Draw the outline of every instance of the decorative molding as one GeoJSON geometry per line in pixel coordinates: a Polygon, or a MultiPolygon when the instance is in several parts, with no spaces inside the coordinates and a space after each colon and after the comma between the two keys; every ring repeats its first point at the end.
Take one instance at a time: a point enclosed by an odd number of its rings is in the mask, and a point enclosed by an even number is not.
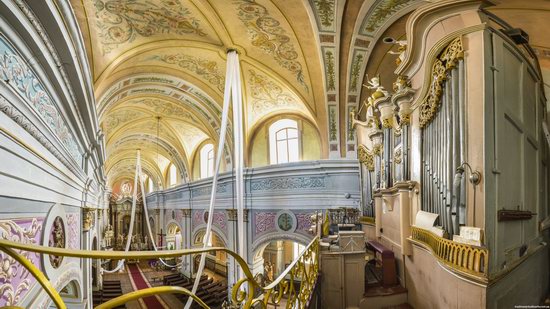
{"type": "Polygon", "coordinates": [[[382,0],[373,5],[371,9],[365,18],[361,27],[360,34],[363,35],[373,37],[380,28],[391,16],[409,5],[413,4],[418,0],[382,0]]]}
{"type": "Polygon", "coordinates": [[[275,212],[255,212],[254,215],[254,227],[255,235],[260,235],[260,234],[272,232],[276,230],[275,225],[275,220],[277,213],[275,212]]]}
{"type": "Polygon", "coordinates": [[[251,181],[251,191],[279,190],[300,189],[309,189],[326,188],[326,182],[324,177],[315,177],[299,176],[297,177],[287,177],[271,178],[256,180],[251,181]]]}
{"type": "Polygon", "coordinates": [[[182,212],[182,216],[185,218],[190,218],[191,216],[191,209],[183,209],[181,210],[182,212]]]}
{"type": "MultiPolygon", "coordinates": [[[[29,271],[11,257],[0,251],[0,306],[16,306],[23,299],[30,289],[30,288],[36,280],[33,276],[29,276],[29,271]]],[[[39,244],[42,235],[43,219],[32,218],[28,219],[0,220],[0,238],[27,244],[39,244]]],[[[40,269],[40,254],[31,252],[16,250],[16,251],[30,261],[32,264],[37,265],[40,269]]]]}
{"type": "MultiPolygon", "coordinates": [[[[238,210],[236,209],[227,209],[228,219],[230,221],[237,221],[238,219],[238,210]]],[[[249,220],[249,209],[243,209],[244,213],[244,222],[248,222],[249,220]]]]}
{"type": "MultiPolygon", "coordinates": [[[[206,186],[204,187],[196,188],[191,190],[191,194],[192,198],[200,196],[209,195],[211,194],[212,190],[211,186],[206,186]]],[[[222,183],[217,186],[216,193],[227,193],[228,191],[228,184],[226,183],[222,183]]]]}
{"type": "Polygon", "coordinates": [[[0,110],[25,130],[43,146],[75,174],[80,174],[75,167],[75,163],[71,164],[62,153],[57,150],[57,149],[45,135],[30,120],[14,106],[10,104],[2,94],[0,94],[0,110]]]}
{"type": "Polygon", "coordinates": [[[94,222],[94,215],[95,209],[89,208],[82,208],[83,215],[82,216],[83,220],[82,221],[82,228],[84,232],[86,232],[90,230],[93,226],[94,222]]]}
{"type": "Polygon", "coordinates": [[[368,148],[364,145],[360,144],[358,147],[358,158],[360,163],[364,164],[369,171],[374,171],[374,152],[368,150],[368,148]]]}
{"type": "Polygon", "coordinates": [[[26,62],[4,38],[0,36],[0,78],[26,100],[36,113],[41,117],[44,122],[52,131],[60,141],[68,153],[79,166],[82,160],[78,144],[74,136],[50,95],[47,92],[42,82],[31,68],[26,62]]]}
{"type": "Polygon", "coordinates": [[[460,36],[449,43],[449,44],[435,60],[432,66],[432,70],[430,86],[427,96],[420,104],[419,108],[420,112],[420,127],[423,128],[433,119],[438,111],[440,105],[441,97],[443,90],[443,84],[447,78],[447,73],[453,69],[457,65],[458,61],[464,58],[464,51],[461,37],[460,36]]]}
{"type": "Polygon", "coordinates": [[[278,232],[283,233],[293,233],[296,231],[298,224],[296,216],[292,211],[288,210],[281,210],[277,213],[275,221],[275,226],[278,232]]]}
{"type": "Polygon", "coordinates": [[[335,17],[335,0],[310,0],[312,5],[311,5],[315,14],[319,31],[326,32],[335,32],[335,23],[334,25],[335,17]]]}

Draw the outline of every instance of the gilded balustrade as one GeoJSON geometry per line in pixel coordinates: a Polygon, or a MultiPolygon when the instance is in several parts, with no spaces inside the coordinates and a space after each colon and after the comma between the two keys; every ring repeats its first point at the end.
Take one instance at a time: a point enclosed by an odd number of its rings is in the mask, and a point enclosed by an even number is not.
{"type": "MultiPolygon", "coordinates": [[[[245,277],[241,279],[233,286],[231,299],[232,305],[241,308],[266,308],[268,303],[281,303],[282,299],[286,299],[286,308],[305,308],[315,288],[319,268],[318,259],[319,240],[317,236],[275,281],[265,287],[261,287],[255,280],[245,260],[233,251],[222,247],[212,247],[204,249],[191,249],[160,251],[93,251],[66,249],[27,244],[0,239],[0,249],[27,269],[32,276],[36,279],[50,297],[57,308],[63,309],[67,308],[60,295],[41,271],[25,257],[15,250],[19,250],[68,257],[117,260],[124,259],[138,259],[172,258],[207,252],[224,252],[233,257],[242,269],[245,277]],[[260,290],[259,296],[255,297],[254,290],[260,290]]],[[[209,308],[202,300],[185,288],[169,286],[163,286],[139,290],[113,299],[96,307],[96,309],[105,309],[117,307],[131,300],[158,294],[175,293],[188,295],[204,308],[209,308]]],[[[15,306],[2,308],[21,308],[15,306]]]]}
{"type": "Polygon", "coordinates": [[[411,229],[412,234],[410,239],[414,242],[419,243],[431,250],[433,254],[437,257],[440,262],[447,266],[452,270],[467,276],[473,279],[484,282],[488,282],[488,267],[489,253],[487,248],[455,242],[445,238],[438,236],[427,230],[413,226],[411,229]]]}

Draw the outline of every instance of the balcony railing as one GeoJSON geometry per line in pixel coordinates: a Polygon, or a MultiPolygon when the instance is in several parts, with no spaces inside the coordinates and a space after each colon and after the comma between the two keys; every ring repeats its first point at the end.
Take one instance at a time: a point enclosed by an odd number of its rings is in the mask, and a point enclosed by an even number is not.
{"type": "MultiPolygon", "coordinates": [[[[267,286],[263,287],[256,282],[246,262],[236,253],[226,248],[214,247],[203,249],[192,249],[161,251],[98,251],[76,250],[41,246],[4,240],[0,240],[0,250],[6,253],[11,258],[26,268],[45,290],[57,308],[63,309],[67,308],[60,295],[42,272],[29,260],[17,251],[25,251],[51,255],[68,257],[117,260],[124,259],[133,259],[138,260],[160,258],[172,258],[209,252],[222,251],[233,257],[242,269],[245,277],[239,280],[232,288],[231,302],[233,306],[241,308],[255,308],[259,306],[266,309],[268,303],[280,303],[283,298],[286,302],[286,308],[305,308],[313,293],[317,280],[319,267],[318,258],[319,241],[316,236],[306,248],[277,279],[267,286]],[[258,295],[253,291],[259,291],[258,295]]],[[[210,308],[201,299],[183,287],[166,286],[143,289],[123,295],[95,307],[97,309],[103,309],[114,308],[136,299],[159,294],[184,294],[190,296],[203,308],[210,308]]],[[[22,308],[16,306],[12,306],[9,308],[22,308]]]]}
{"type": "Polygon", "coordinates": [[[438,236],[427,230],[413,226],[411,229],[412,234],[410,239],[414,242],[428,248],[436,256],[439,261],[445,265],[451,270],[455,272],[466,276],[477,281],[488,282],[488,269],[489,253],[487,248],[471,245],[455,242],[438,236]]]}

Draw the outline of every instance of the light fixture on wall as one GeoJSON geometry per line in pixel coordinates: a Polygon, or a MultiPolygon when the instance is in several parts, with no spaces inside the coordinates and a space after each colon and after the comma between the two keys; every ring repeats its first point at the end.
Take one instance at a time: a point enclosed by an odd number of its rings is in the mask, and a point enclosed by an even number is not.
{"type": "Polygon", "coordinates": [[[474,171],[470,165],[466,162],[463,162],[460,166],[456,168],[455,180],[455,184],[458,178],[460,181],[465,171],[464,167],[468,167],[470,174],[469,180],[474,186],[478,185],[481,181],[481,174],[480,172],[476,170],[474,171]]]}

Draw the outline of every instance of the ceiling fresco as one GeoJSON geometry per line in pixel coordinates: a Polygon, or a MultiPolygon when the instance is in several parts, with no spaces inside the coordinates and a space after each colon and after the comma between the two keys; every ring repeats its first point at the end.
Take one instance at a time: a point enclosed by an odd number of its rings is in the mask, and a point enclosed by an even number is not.
{"type": "MultiPolygon", "coordinates": [[[[299,1],[288,6],[280,1],[260,0],[234,0],[228,1],[186,0],[71,0],[80,25],[92,70],[101,128],[105,132],[107,156],[106,171],[111,184],[133,173],[137,148],[141,151],[147,174],[163,186],[165,171],[171,161],[177,166],[182,177],[186,178],[198,147],[206,140],[217,142],[221,124],[221,109],[225,84],[226,55],[227,49],[236,49],[240,55],[245,111],[245,135],[249,136],[262,121],[279,114],[290,113],[309,119],[323,132],[326,115],[325,109],[323,72],[320,54],[315,38],[316,28],[311,22],[308,3],[299,1]]],[[[232,148],[229,130],[226,160],[232,148]]]]}
{"type": "MultiPolygon", "coordinates": [[[[193,159],[200,145],[207,140],[218,143],[225,81],[227,50],[235,50],[239,53],[245,117],[245,137],[248,141],[259,127],[275,116],[289,114],[306,119],[315,126],[321,138],[322,158],[356,158],[356,139],[349,114],[360,109],[365,92],[366,73],[393,72],[395,55],[387,53],[391,47],[377,43],[387,35],[405,39],[403,32],[407,14],[426,2],[419,0],[71,0],[86,47],[93,80],[101,129],[105,132],[107,157],[106,170],[110,185],[133,176],[137,149],[141,150],[145,172],[161,186],[166,188],[165,175],[170,162],[175,165],[183,179],[190,181],[193,159]]],[[[544,68],[550,71],[550,47],[549,38],[538,25],[549,18],[550,8],[546,0],[523,1],[519,0],[494,0],[495,5],[488,10],[527,31],[544,68]]],[[[225,167],[231,167],[232,133],[229,128],[224,151],[225,167]]]]}

